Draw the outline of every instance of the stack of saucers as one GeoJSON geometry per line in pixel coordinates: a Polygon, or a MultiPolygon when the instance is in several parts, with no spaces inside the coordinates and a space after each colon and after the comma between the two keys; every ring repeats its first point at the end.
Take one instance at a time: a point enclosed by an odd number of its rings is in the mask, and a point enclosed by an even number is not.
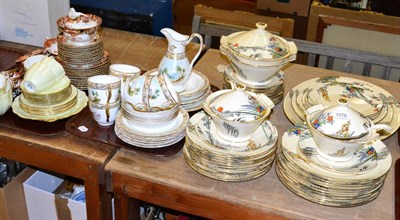
{"type": "Polygon", "coordinates": [[[272,165],[274,157],[275,146],[278,134],[275,127],[270,122],[266,120],[274,105],[270,99],[264,95],[248,92],[238,85],[234,84],[233,90],[222,90],[215,92],[208,96],[203,105],[204,112],[196,113],[190,120],[189,126],[186,130],[186,140],[184,150],[184,155],[187,162],[194,170],[208,177],[224,181],[242,181],[254,179],[266,173],[272,165]]]}
{"type": "Polygon", "coordinates": [[[201,73],[197,71],[193,70],[190,77],[189,81],[185,84],[185,88],[183,92],[179,93],[181,97],[181,107],[187,111],[196,111],[201,109],[202,108],[202,104],[207,97],[207,96],[211,94],[211,91],[209,81],[207,77],[201,73]]]}
{"type": "Polygon", "coordinates": [[[82,89],[87,89],[87,81],[88,77],[103,74],[108,74],[108,71],[110,63],[110,56],[104,49],[101,35],[98,31],[102,21],[100,17],[90,14],[82,14],[71,9],[71,10],[68,16],[61,17],[57,22],[58,27],[63,31],[56,37],[58,55],[57,59],[63,66],[73,85],[82,89]]]}
{"type": "Polygon", "coordinates": [[[12,105],[13,111],[15,113],[19,116],[26,119],[45,121],[50,122],[65,118],[78,113],[87,105],[88,98],[83,91],[81,91],[71,84],[69,79],[66,75],[61,65],[52,58],[46,57],[28,69],[21,84],[21,88],[22,92],[20,96],[16,97],[12,105]]]}
{"type": "Polygon", "coordinates": [[[205,112],[201,111],[190,118],[189,124],[186,130],[186,135],[185,146],[183,152],[185,158],[188,164],[196,171],[201,174],[214,179],[225,181],[244,181],[254,179],[266,173],[272,166],[275,156],[275,152],[278,135],[276,128],[272,125],[270,121],[266,121],[260,125],[248,141],[240,142],[233,142],[225,140],[217,135],[216,128],[210,117],[205,112]]]}
{"type": "Polygon", "coordinates": [[[297,125],[286,131],[282,138],[282,145],[277,152],[277,156],[276,171],[280,179],[285,186],[294,193],[303,198],[319,204],[338,207],[345,207],[358,206],[369,202],[378,197],[383,187],[386,176],[392,162],[391,154],[383,142],[378,139],[364,144],[356,151],[351,159],[343,162],[335,162],[326,159],[319,154],[317,150],[317,145],[308,127],[301,125],[297,125]]]}
{"type": "Polygon", "coordinates": [[[127,81],[122,91],[122,98],[121,109],[117,115],[115,125],[115,131],[117,136],[123,141],[134,146],[144,148],[159,148],[171,146],[184,138],[186,126],[189,120],[189,115],[180,105],[180,100],[171,82],[155,69],[147,72],[141,76],[127,81]]]}
{"type": "Polygon", "coordinates": [[[285,80],[283,71],[279,71],[278,74],[271,79],[264,82],[253,82],[245,80],[237,75],[239,74],[235,70],[231,65],[227,65],[224,69],[223,73],[224,77],[223,89],[224,88],[228,89],[231,88],[231,82],[235,82],[237,84],[241,84],[245,86],[247,91],[250,91],[256,93],[260,93],[264,94],[270,98],[275,104],[279,103],[283,98],[284,96],[285,80]]]}

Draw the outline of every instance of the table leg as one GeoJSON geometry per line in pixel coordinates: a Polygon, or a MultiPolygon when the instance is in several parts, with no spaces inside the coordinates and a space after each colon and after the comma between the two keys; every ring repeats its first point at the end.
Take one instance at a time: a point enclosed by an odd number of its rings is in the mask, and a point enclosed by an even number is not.
{"type": "Polygon", "coordinates": [[[97,183],[94,183],[89,181],[85,181],[84,184],[85,187],[86,201],[87,219],[92,220],[108,219],[112,219],[111,212],[111,197],[106,191],[106,187],[97,183]]]}

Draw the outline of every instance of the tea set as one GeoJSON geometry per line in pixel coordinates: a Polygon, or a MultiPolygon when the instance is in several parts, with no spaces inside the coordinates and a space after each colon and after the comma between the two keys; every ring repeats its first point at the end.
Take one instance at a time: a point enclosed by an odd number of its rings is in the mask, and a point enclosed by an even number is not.
{"type": "Polygon", "coordinates": [[[390,153],[380,139],[390,136],[399,126],[400,105],[388,92],[372,84],[354,79],[335,77],[325,77],[309,80],[296,86],[284,97],[285,80],[282,68],[297,58],[297,48],[295,44],[267,31],[266,23],[256,23],[254,30],[238,32],[221,37],[220,53],[228,58],[230,65],[217,67],[224,77],[224,89],[212,93],[208,77],[192,69],[201,52],[203,40],[200,34],[184,35],[168,28],[161,29],[168,41],[168,49],[158,68],[142,73],[138,67],[127,64],[110,64],[109,54],[105,51],[98,30],[101,24],[101,17],[81,13],[71,9],[69,15],[58,19],[57,24],[62,31],[55,39],[47,39],[44,44],[47,55],[39,54],[23,58],[25,74],[20,86],[22,93],[12,101],[12,83],[0,73],[0,114],[4,114],[11,106],[14,113],[23,118],[50,122],[75,115],[88,105],[94,120],[101,126],[114,126],[114,132],[123,141],[136,147],[157,149],[171,146],[184,139],[183,155],[189,166],[202,175],[222,181],[245,181],[257,178],[268,172],[276,160],[276,171],[282,183],[294,193],[306,199],[322,204],[342,207],[359,205],[370,201],[378,196],[391,163],[390,153]],[[285,114],[295,125],[282,135],[282,146],[278,146],[278,131],[268,118],[274,106],[284,98],[283,106],[285,114]],[[190,62],[186,55],[186,46],[194,37],[200,40],[199,50],[190,62]],[[352,200],[354,195],[363,195],[366,191],[370,194],[352,200]],[[189,117],[188,111],[193,112],[193,116],[189,117]],[[87,90],[87,96],[81,89],[87,90]]]}

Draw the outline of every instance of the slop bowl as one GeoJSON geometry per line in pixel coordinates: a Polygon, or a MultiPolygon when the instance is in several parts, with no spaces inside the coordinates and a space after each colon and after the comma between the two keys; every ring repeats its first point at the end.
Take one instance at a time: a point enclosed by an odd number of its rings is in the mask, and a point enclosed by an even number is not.
{"type": "Polygon", "coordinates": [[[222,90],[215,92],[208,96],[203,104],[203,108],[210,116],[217,129],[217,134],[224,139],[231,142],[243,142],[249,140],[254,132],[259,126],[263,122],[266,120],[271,111],[274,106],[273,102],[268,97],[263,94],[256,94],[251,92],[245,91],[245,87],[240,85],[232,84],[232,90],[222,90]]]}

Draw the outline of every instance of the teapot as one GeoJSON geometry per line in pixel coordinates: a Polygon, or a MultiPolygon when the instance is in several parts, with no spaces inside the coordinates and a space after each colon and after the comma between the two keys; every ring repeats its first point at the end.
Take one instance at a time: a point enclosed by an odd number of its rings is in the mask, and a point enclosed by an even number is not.
{"type": "Polygon", "coordinates": [[[161,33],[168,39],[168,49],[166,53],[162,59],[159,65],[159,69],[160,73],[164,74],[172,83],[176,92],[183,92],[185,87],[183,86],[190,80],[190,75],[192,71],[193,65],[199,56],[201,52],[203,44],[203,40],[201,35],[197,33],[193,33],[191,36],[181,34],[169,28],[162,28],[161,33]],[[189,44],[194,37],[198,38],[200,42],[199,50],[190,63],[185,52],[185,48],[187,44],[189,44]]]}

